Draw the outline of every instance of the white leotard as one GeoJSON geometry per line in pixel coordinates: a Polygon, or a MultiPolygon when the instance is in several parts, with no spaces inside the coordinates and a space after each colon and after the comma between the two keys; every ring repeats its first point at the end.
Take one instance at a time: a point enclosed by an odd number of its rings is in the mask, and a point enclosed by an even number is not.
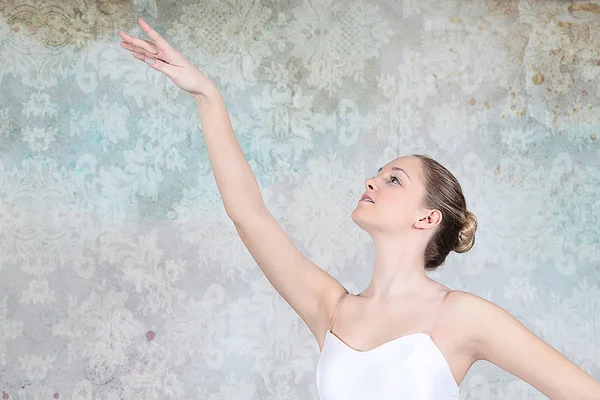
{"type": "Polygon", "coordinates": [[[317,389],[320,400],[457,400],[459,396],[459,388],[444,356],[430,336],[433,328],[422,332],[405,335],[385,343],[368,351],[359,351],[352,348],[330,331],[341,300],[347,294],[343,294],[337,303],[316,368],[316,379],[317,389]]]}

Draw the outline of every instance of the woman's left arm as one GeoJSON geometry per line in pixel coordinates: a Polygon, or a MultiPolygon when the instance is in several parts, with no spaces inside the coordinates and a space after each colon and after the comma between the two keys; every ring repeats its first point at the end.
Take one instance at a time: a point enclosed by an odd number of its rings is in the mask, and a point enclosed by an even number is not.
{"type": "Polygon", "coordinates": [[[573,400],[600,400],[600,383],[558,351],[533,333],[518,320],[501,307],[480,297],[472,295],[467,303],[465,311],[470,311],[468,322],[474,358],[486,360],[496,365],[533,386],[545,395],[554,400],[568,399],[573,400]]]}

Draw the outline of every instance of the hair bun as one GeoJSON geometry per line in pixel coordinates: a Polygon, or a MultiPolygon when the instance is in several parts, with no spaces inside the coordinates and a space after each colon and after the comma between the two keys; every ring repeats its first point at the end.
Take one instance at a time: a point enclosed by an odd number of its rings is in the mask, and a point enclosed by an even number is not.
{"type": "Polygon", "coordinates": [[[473,213],[467,210],[465,213],[465,222],[458,235],[458,239],[457,244],[453,251],[457,253],[463,253],[469,251],[473,246],[475,242],[475,233],[477,229],[477,219],[473,213]]]}

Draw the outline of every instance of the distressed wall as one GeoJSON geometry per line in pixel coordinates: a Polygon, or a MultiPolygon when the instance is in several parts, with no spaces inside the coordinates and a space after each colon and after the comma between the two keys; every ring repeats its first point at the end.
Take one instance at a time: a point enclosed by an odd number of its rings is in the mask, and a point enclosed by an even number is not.
{"type": "MultiPolygon", "coordinates": [[[[310,330],[265,279],[224,212],[202,136],[195,103],[164,76],[137,60],[119,46],[118,29],[141,36],[135,17],[141,15],[221,88],[238,140],[255,173],[267,205],[302,252],[356,294],[369,283],[374,252],[369,237],[349,217],[364,189],[365,180],[393,158],[415,152],[429,154],[449,168],[462,184],[469,207],[480,220],[474,249],[463,255],[452,254],[432,277],[455,289],[469,291],[500,305],[590,374],[600,380],[600,221],[599,204],[600,172],[600,4],[596,2],[541,1],[253,0],[177,2],[138,1],[4,0],[0,3],[0,390],[4,399],[316,399],[314,369],[320,352],[310,330]]],[[[461,385],[461,399],[545,399],[538,391],[492,364],[476,362],[461,385]]]]}

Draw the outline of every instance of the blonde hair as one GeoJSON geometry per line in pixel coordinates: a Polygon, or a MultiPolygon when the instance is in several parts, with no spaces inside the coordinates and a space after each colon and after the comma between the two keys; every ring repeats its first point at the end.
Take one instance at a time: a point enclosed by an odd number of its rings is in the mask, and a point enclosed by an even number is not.
{"type": "Polygon", "coordinates": [[[469,251],[475,243],[475,233],[477,229],[477,219],[473,213],[467,210],[466,203],[460,184],[454,176],[444,167],[429,156],[418,154],[411,155],[420,159],[422,170],[422,177],[425,189],[423,200],[424,207],[439,210],[442,215],[442,220],[427,244],[425,250],[425,270],[432,271],[443,264],[450,251],[461,253],[469,251]]]}

